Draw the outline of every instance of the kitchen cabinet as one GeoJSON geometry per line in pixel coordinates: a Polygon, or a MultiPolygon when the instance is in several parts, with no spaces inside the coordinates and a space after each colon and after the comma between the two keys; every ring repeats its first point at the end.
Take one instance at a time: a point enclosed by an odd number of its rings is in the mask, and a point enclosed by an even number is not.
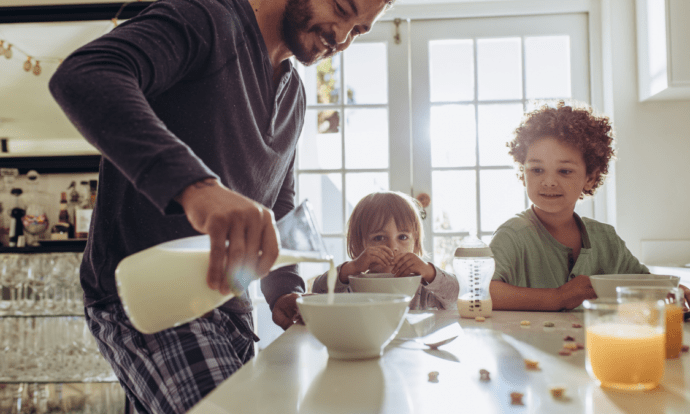
{"type": "Polygon", "coordinates": [[[690,2],[686,0],[636,0],[639,97],[639,101],[690,100],[690,35],[690,2]]]}

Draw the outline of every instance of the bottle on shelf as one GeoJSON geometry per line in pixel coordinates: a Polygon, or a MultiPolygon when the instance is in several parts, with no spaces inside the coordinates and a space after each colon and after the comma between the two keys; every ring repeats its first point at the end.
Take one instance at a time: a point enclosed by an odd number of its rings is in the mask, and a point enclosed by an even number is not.
{"type": "Polygon", "coordinates": [[[73,230],[76,225],[76,210],[80,204],[80,194],[77,187],[76,181],[72,181],[70,185],[67,189],[68,195],[67,209],[69,218],[69,222],[72,226],[73,230]]]}
{"type": "Polygon", "coordinates": [[[22,219],[25,214],[24,202],[21,198],[23,191],[21,188],[12,188],[11,193],[15,198],[14,208],[9,212],[12,219],[9,230],[9,247],[23,247],[21,242],[24,238],[23,233],[23,228],[22,219]]]}
{"type": "Polygon", "coordinates": [[[26,193],[24,194],[26,205],[26,210],[22,220],[27,245],[34,246],[39,246],[38,240],[42,239],[44,234],[49,227],[49,220],[46,212],[50,197],[47,193],[43,192],[40,188],[40,176],[37,171],[32,170],[27,173],[28,184],[26,193]]]}
{"type": "Polygon", "coordinates": [[[93,211],[93,205],[91,201],[91,189],[89,181],[80,181],[80,203],[75,212],[75,238],[86,239],[88,236],[91,218],[93,211]]]}
{"type": "Polygon", "coordinates": [[[51,240],[64,240],[74,238],[74,228],[70,222],[69,218],[67,196],[67,192],[62,192],[61,194],[59,215],[58,218],[58,222],[52,227],[51,232],[51,240]]]}
{"type": "Polygon", "coordinates": [[[5,246],[9,246],[9,234],[11,225],[14,220],[10,214],[15,202],[14,197],[11,193],[14,181],[19,174],[18,168],[0,168],[0,175],[2,179],[0,182],[0,245],[5,246]]]}

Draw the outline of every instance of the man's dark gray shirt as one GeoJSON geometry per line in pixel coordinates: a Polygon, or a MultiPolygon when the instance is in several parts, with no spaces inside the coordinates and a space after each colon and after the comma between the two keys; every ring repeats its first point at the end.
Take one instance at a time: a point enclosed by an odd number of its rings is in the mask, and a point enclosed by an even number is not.
{"type": "MultiPolygon", "coordinates": [[[[284,74],[276,87],[273,82],[273,69],[253,11],[246,0],[162,0],[153,4],[138,16],[120,25],[110,33],[77,50],[62,63],[50,82],[50,90],[58,103],[83,136],[103,154],[100,170],[98,195],[81,272],[81,283],[85,293],[85,304],[96,306],[119,301],[114,278],[115,268],[124,257],[165,241],[200,234],[191,227],[180,205],[173,200],[187,186],[204,178],[215,177],[228,187],[272,209],[277,220],[294,208],[294,156],[305,113],[305,92],[297,72],[288,61],[283,63],[284,74]]],[[[293,266],[272,273],[262,280],[262,289],[271,308],[281,294],[304,291],[304,284],[293,266]]],[[[251,311],[251,303],[246,295],[227,302],[225,307],[238,312],[251,311]]]]}

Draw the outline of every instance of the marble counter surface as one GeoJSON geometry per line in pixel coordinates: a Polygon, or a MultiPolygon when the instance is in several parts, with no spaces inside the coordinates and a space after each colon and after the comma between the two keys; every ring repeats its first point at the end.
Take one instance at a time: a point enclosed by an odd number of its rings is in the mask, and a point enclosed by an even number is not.
{"type": "MultiPolygon", "coordinates": [[[[602,389],[588,375],[585,369],[585,350],[578,350],[567,356],[559,356],[566,334],[574,337],[577,342],[584,343],[584,328],[573,327],[574,323],[583,325],[583,312],[495,312],[484,322],[458,318],[457,311],[434,311],[431,332],[422,338],[397,338],[388,345],[383,356],[379,359],[356,361],[341,361],[328,358],[326,349],[301,324],[291,327],[269,346],[193,408],[191,414],[238,413],[357,413],[431,413],[435,414],[459,412],[480,413],[690,413],[690,354],[684,353],[679,359],[667,360],[663,382],[656,390],[641,392],[624,392],[602,389]],[[421,343],[459,334],[456,340],[435,351],[421,343]],[[565,397],[557,399],[551,395],[550,388],[557,385],[565,387],[565,397]],[[523,405],[512,405],[510,395],[514,392],[523,393],[523,405]],[[539,361],[539,370],[526,370],[524,359],[539,361]],[[480,368],[490,371],[490,381],[480,381],[480,368]],[[437,381],[430,380],[430,372],[438,372],[437,381]],[[520,324],[524,319],[532,322],[528,328],[520,324]],[[545,327],[543,322],[553,322],[554,327],[545,327]]],[[[684,326],[685,344],[690,340],[690,322],[684,326]]]]}

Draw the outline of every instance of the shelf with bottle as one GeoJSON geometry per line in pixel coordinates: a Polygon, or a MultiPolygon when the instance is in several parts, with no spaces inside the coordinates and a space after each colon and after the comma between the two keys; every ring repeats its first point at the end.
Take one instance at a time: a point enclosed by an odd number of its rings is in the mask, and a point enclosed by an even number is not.
{"type": "Polygon", "coordinates": [[[84,251],[96,196],[97,182],[94,175],[78,175],[55,177],[48,177],[48,192],[44,180],[36,171],[29,171],[25,177],[20,176],[17,169],[1,168],[0,172],[3,179],[0,183],[0,252],[15,251],[25,253],[63,251],[67,252],[84,251]],[[70,182],[69,188],[61,187],[70,182]]]}

